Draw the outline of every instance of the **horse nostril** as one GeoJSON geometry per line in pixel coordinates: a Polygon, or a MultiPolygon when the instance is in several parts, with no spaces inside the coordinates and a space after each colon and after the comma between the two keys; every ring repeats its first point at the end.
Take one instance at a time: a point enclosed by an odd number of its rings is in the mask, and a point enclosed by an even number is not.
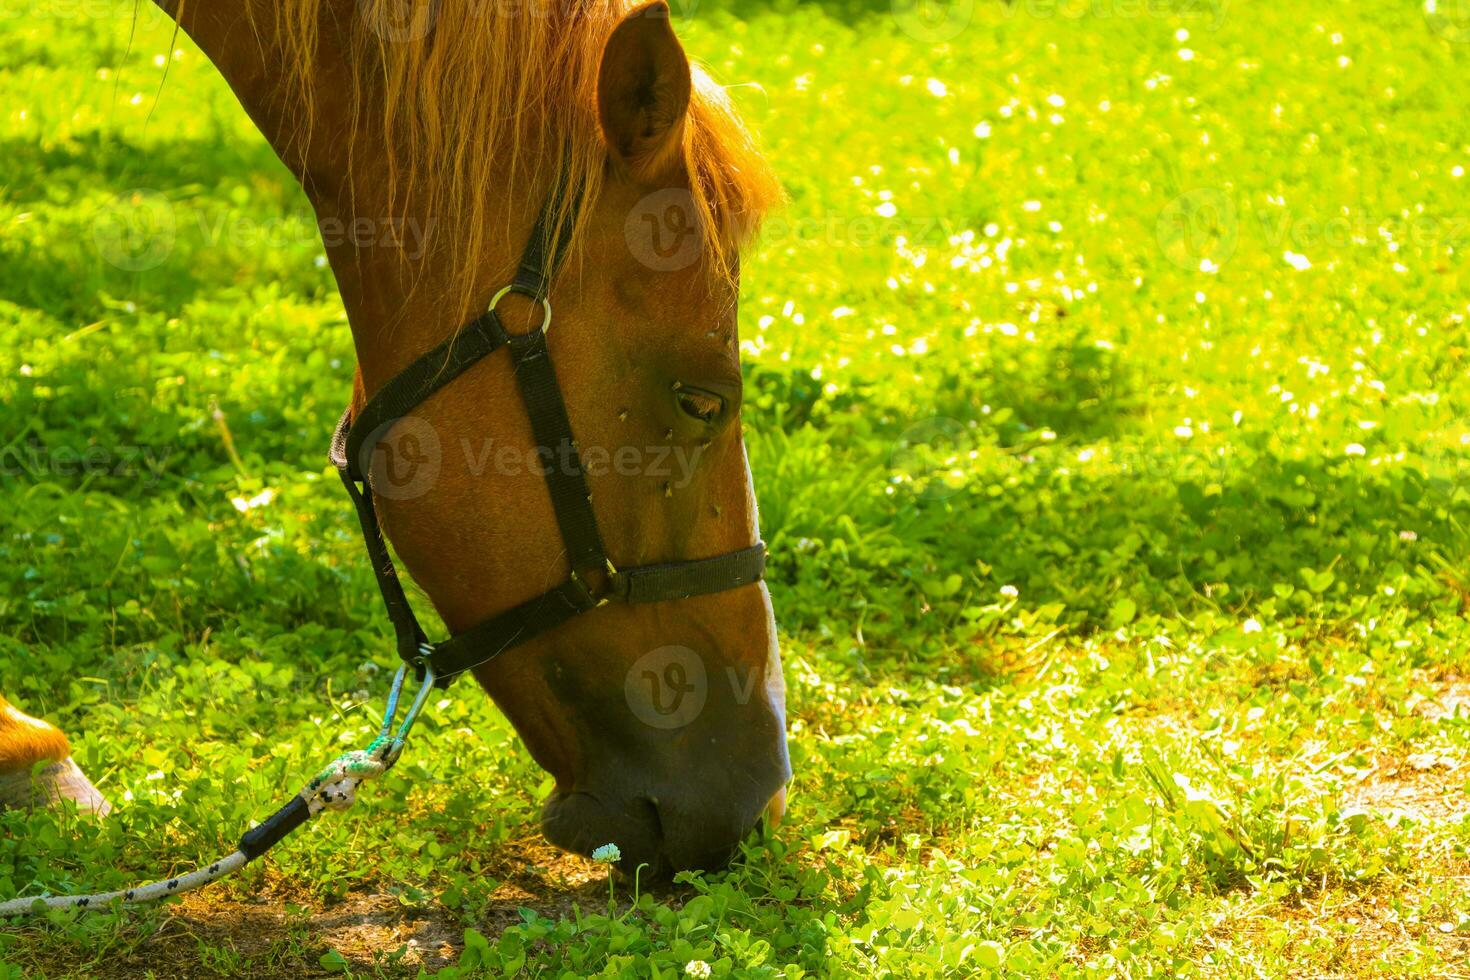
{"type": "Polygon", "coordinates": [[[643,798],[649,815],[649,821],[652,827],[654,839],[660,842],[664,840],[664,830],[659,809],[659,802],[656,797],[651,796],[643,798]]]}

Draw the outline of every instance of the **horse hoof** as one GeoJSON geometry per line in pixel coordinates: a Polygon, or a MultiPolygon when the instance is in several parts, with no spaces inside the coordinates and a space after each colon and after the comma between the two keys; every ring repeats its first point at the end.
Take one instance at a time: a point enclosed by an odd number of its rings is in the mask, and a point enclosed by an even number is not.
{"type": "Polygon", "coordinates": [[[53,806],[63,800],[73,801],[80,812],[104,816],[111,810],[110,805],[69,755],[60,762],[50,762],[33,774],[31,768],[0,774],[0,810],[45,808],[53,806]]]}

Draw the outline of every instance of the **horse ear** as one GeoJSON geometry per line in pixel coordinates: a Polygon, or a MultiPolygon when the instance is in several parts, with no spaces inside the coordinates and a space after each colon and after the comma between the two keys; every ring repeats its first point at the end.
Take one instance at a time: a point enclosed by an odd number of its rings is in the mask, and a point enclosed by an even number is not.
{"type": "Polygon", "coordinates": [[[657,0],[630,12],[611,34],[603,53],[598,82],[599,115],[604,136],[615,159],[627,166],[635,179],[652,180],[666,173],[677,160],[692,89],[690,64],[671,26],[669,6],[662,0],[657,0]]]}

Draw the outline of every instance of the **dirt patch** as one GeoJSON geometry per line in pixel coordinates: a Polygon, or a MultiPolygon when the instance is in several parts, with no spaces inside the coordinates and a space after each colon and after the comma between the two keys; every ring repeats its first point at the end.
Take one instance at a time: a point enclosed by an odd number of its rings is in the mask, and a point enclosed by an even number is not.
{"type": "MultiPolygon", "coordinates": [[[[1409,910],[1423,906],[1423,897],[1411,893],[1394,895],[1334,893],[1322,896],[1320,902],[1306,901],[1240,908],[1211,931],[1195,954],[1206,976],[1239,977],[1242,963],[1260,963],[1259,975],[1276,974],[1265,963],[1289,962],[1286,977],[1316,980],[1370,976],[1432,976],[1446,980],[1470,980],[1470,937],[1447,921],[1421,921],[1409,910]],[[1257,956],[1265,948],[1271,953],[1257,956]]],[[[1463,882],[1463,874],[1451,877],[1463,882]]]]}
{"type": "Polygon", "coordinates": [[[290,980],[339,974],[321,965],[321,956],[335,949],[356,971],[387,976],[414,976],[452,965],[460,956],[465,928],[470,925],[492,939],[521,920],[522,908],[553,918],[572,915],[573,909],[606,912],[608,895],[605,868],[559,851],[537,839],[525,839],[500,848],[484,874],[501,882],[482,914],[469,921],[430,901],[424,908],[405,906],[397,896],[380,891],[350,893],[340,901],[326,903],[305,893],[291,880],[272,874],[259,892],[244,901],[227,897],[227,891],[207,889],[184,897],[158,918],[142,918],[101,945],[56,934],[54,942],[43,940],[23,966],[27,976],[124,978],[147,977],[162,980],[248,976],[255,980],[290,980]]]}
{"type": "Polygon", "coordinates": [[[1451,678],[1436,682],[1434,695],[1427,697],[1416,697],[1411,700],[1409,708],[1417,714],[1430,720],[1436,721],[1446,718],[1454,718],[1462,714],[1470,717],[1470,679],[1460,678],[1451,678]]]}
{"type": "MultiPolygon", "coordinates": [[[[1394,816],[1407,817],[1430,828],[1443,828],[1460,824],[1470,816],[1470,761],[1454,750],[1444,751],[1434,747],[1438,739],[1425,739],[1425,749],[1398,757],[1383,757],[1344,796],[1344,806],[1394,816]]],[[[1432,694],[1413,697],[1406,706],[1407,710],[1437,725],[1440,721],[1470,715],[1470,678],[1448,677],[1431,680],[1432,694]]]]}
{"type": "Polygon", "coordinates": [[[1470,815],[1470,794],[1465,790],[1470,777],[1470,767],[1465,761],[1429,752],[1412,754],[1399,760],[1383,760],[1357,787],[1344,794],[1344,809],[1360,809],[1382,814],[1408,817],[1421,824],[1443,827],[1460,824],[1470,815]]]}

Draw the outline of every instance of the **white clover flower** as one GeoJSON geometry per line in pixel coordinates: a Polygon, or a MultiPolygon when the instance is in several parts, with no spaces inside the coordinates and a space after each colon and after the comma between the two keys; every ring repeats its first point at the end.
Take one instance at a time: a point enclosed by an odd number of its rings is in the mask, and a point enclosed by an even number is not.
{"type": "Polygon", "coordinates": [[[595,849],[592,854],[592,860],[600,863],[613,864],[621,860],[622,855],[617,845],[613,843],[607,843],[595,849]]]}
{"type": "Polygon", "coordinates": [[[705,980],[711,976],[712,972],[710,965],[706,962],[702,960],[692,960],[687,963],[685,969],[686,975],[701,980],[705,980]]]}

